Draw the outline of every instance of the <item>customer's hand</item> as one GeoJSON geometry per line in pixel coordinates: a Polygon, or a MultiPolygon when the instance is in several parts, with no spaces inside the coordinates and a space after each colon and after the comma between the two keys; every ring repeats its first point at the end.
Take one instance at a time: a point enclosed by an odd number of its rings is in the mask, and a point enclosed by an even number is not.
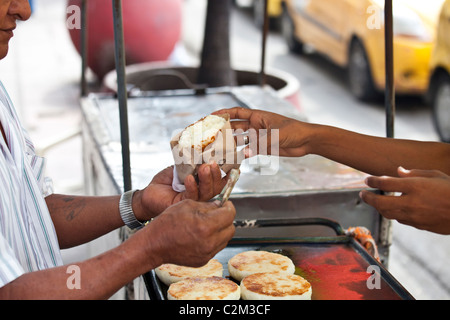
{"type": "Polygon", "coordinates": [[[401,193],[401,196],[378,195],[368,191],[362,191],[361,196],[364,201],[378,210],[385,218],[398,220],[401,223],[437,233],[450,235],[450,177],[440,171],[426,170],[406,170],[399,167],[398,172],[399,177],[371,177],[367,178],[367,186],[378,189],[388,193],[401,193]]]}
{"type": "Polygon", "coordinates": [[[173,176],[173,166],[167,168],[158,173],[152,180],[150,184],[144,189],[135,193],[133,200],[133,209],[138,220],[145,221],[156,216],[172,205],[180,201],[187,199],[198,201],[207,201],[213,198],[220,193],[226,184],[227,177],[222,178],[221,172],[219,166],[215,163],[210,164],[205,164],[201,165],[198,171],[199,184],[192,175],[188,176],[184,182],[186,191],[180,193],[173,190],[172,186],[173,176]]]}
{"type": "Polygon", "coordinates": [[[159,264],[166,263],[172,263],[185,266],[198,267],[205,265],[216,253],[225,248],[234,235],[235,229],[233,223],[236,212],[233,204],[229,201],[225,203],[223,207],[219,207],[217,201],[213,202],[198,202],[190,200],[185,200],[170,207],[161,214],[142,230],[151,236],[152,241],[151,246],[153,257],[160,259],[159,264]]]}
{"type": "Polygon", "coordinates": [[[277,155],[289,157],[300,157],[307,154],[305,147],[306,138],[312,125],[274,113],[258,110],[253,110],[240,107],[225,109],[214,112],[213,114],[222,114],[226,113],[230,114],[231,119],[236,120],[231,122],[232,128],[237,131],[248,132],[250,145],[244,149],[247,158],[260,154],[273,154],[272,150],[276,150],[277,155]],[[276,137],[275,141],[271,137],[276,137]]]}

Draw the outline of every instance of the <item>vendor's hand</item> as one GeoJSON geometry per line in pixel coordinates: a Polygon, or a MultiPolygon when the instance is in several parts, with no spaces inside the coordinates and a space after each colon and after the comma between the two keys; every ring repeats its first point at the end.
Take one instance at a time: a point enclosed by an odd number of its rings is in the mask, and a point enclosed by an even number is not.
{"type": "Polygon", "coordinates": [[[294,119],[288,118],[278,114],[259,110],[253,110],[240,107],[225,109],[214,112],[213,114],[223,114],[228,113],[232,119],[240,121],[231,121],[231,125],[234,130],[239,130],[243,132],[249,132],[249,139],[250,145],[244,149],[244,153],[247,158],[260,154],[261,148],[267,154],[272,154],[271,150],[277,150],[277,155],[289,157],[298,157],[306,155],[305,144],[306,133],[311,125],[294,119]],[[278,141],[272,141],[272,130],[278,129],[278,141]],[[263,135],[258,131],[262,129],[267,130],[267,135],[263,135]],[[260,141],[267,141],[267,146],[260,146],[260,141]],[[252,145],[257,140],[258,146],[252,145]]]}
{"type": "Polygon", "coordinates": [[[206,164],[201,165],[198,171],[199,184],[192,175],[187,177],[184,182],[187,191],[179,193],[173,190],[172,186],[173,176],[173,167],[168,167],[157,174],[146,188],[141,191],[135,193],[133,200],[133,209],[138,219],[143,221],[148,220],[159,214],[172,205],[182,200],[187,199],[198,201],[208,201],[220,193],[226,184],[227,177],[222,178],[220,168],[216,163],[206,164]]]}
{"type": "Polygon", "coordinates": [[[172,263],[185,266],[198,267],[205,265],[216,253],[225,248],[234,235],[235,229],[233,223],[236,212],[233,204],[229,201],[225,203],[223,207],[219,207],[218,201],[210,202],[198,202],[190,200],[184,200],[170,207],[161,214],[155,219],[144,229],[149,228],[146,232],[151,236],[151,247],[153,251],[152,258],[159,259],[158,264],[168,263],[172,263]]]}
{"type": "Polygon", "coordinates": [[[378,195],[368,191],[362,191],[361,196],[364,201],[378,210],[385,218],[398,220],[401,223],[437,233],[444,234],[450,234],[450,177],[440,171],[422,170],[406,170],[400,167],[398,170],[399,177],[368,177],[367,182],[369,187],[378,189],[388,193],[395,192],[401,193],[401,196],[378,195]]]}

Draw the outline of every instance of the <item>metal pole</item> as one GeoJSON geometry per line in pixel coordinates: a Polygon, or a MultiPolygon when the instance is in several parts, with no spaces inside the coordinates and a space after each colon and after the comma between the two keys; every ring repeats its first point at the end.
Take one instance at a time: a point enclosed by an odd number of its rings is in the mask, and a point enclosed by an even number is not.
{"type": "Polygon", "coordinates": [[[87,16],[87,0],[82,0],[81,5],[81,46],[80,44],[81,50],[82,64],[81,69],[82,67],[81,74],[81,96],[84,97],[87,95],[87,83],[86,79],[87,59],[87,31],[88,27],[87,16]]]}
{"type": "MultiPolygon", "coordinates": [[[[394,68],[393,53],[393,0],[385,0],[385,67],[386,79],[385,98],[386,120],[386,132],[387,138],[394,138],[395,104],[394,68]]],[[[381,219],[380,234],[381,246],[388,247],[392,242],[392,221],[383,217],[381,219]]],[[[393,195],[392,193],[386,193],[382,192],[382,194],[393,195]]]]}
{"type": "Polygon", "coordinates": [[[124,191],[132,190],[129,142],[128,111],[127,104],[126,76],[125,71],[125,55],[123,30],[122,7],[122,0],[112,0],[113,4],[114,29],[115,43],[115,58],[117,77],[117,90],[119,107],[121,138],[122,151],[123,169],[124,191]]]}
{"type": "Polygon", "coordinates": [[[387,138],[394,138],[395,105],[395,95],[394,74],[393,41],[393,0],[385,0],[385,57],[386,79],[385,102],[386,112],[387,138]]]}
{"type": "Polygon", "coordinates": [[[268,0],[264,0],[264,18],[262,34],[262,49],[261,62],[260,79],[259,77],[260,86],[264,86],[266,83],[266,75],[265,71],[266,57],[266,48],[267,36],[269,27],[268,6],[268,0]]]}

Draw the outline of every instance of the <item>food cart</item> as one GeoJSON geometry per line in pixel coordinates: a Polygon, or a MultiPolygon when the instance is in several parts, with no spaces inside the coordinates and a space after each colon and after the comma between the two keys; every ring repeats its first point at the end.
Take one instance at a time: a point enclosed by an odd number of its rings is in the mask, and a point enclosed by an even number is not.
{"type": "MultiPolygon", "coordinates": [[[[244,161],[241,167],[241,177],[230,197],[237,210],[235,239],[218,256],[226,271],[226,263],[232,253],[250,248],[282,252],[292,257],[298,269],[317,288],[312,299],[412,299],[410,295],[387,271],[392,233],[390,223],[371,207],[360,201],[358,192],[364,187],[365,174],[321,157],[285,158],[258,156],[244,161]],[[346,231],[351,227],[364,227],[370,231],[379,253],[379,259],[370,254],[355,237],[346,231]],[[370,290],[366,283],[371,274],[367,268],[371,266],[376,266],[382,280],[382,290],[370,290]],[[330,272],[334,267],[336,272],[330,272]]],[[[83,160],[88,193],[93,195],[118,194],[131,189],[145,187],[156,173],[173,163],[169,142],[174,133],[217,109],[239,106],[252,109],[263,109],[306,121],[307,117],[286,100],[279,97],[274,89],[264,83],[266,75],[264,67],[265,37],[267,30],[267,16],[263,31],[261,83],[253,85],[206,87],[195,85],[189,88],[165,90],[129,90],[124,54],[121,10],[121,0],[113,0],[113,9],[116,37],[116,59],[117,91],[110,93],[87,93],[84,86],[81,101],[83,116],[82,128],[83,144],[83,160]]],[[[153,271],[149,271],[129,286],[126,297],[130,299],[165,299],[165,288],[158,280],[153,271]]],[[[386,94],[388,137],[393,135],[394,106],[392,73],[387,71],[388,87],[386,94]]],[[[386,0],[386,43],[393,42],[388,32],[392,26],[392,6],[386,0]]],[[[119,242],[127,239],[133,232],[124,226],[121,231],[110,235],[119,242]]],[[[387,61],[392,62],[389,53],[393,46],[387,45],[387,61]]],[[[388,63],[387,68],[392,70],[392,64],[388,63]]],[[[83,78],[82,87],[86,84],[83,78]]]]}

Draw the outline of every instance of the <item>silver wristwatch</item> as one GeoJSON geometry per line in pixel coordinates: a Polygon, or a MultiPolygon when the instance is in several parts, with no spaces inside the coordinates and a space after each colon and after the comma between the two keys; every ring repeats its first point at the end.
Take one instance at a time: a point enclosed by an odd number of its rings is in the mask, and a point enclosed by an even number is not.
{"type": "Polygon", "coordinates": [[[138,190],[131,190],[122,194],[120,198],[119,205],[119,209],[120,215],[125,225],[132,229],[136,229],[144,226],[144,224],[137,220],[132,209],[132,200],[134,193],[138,190]]]}

